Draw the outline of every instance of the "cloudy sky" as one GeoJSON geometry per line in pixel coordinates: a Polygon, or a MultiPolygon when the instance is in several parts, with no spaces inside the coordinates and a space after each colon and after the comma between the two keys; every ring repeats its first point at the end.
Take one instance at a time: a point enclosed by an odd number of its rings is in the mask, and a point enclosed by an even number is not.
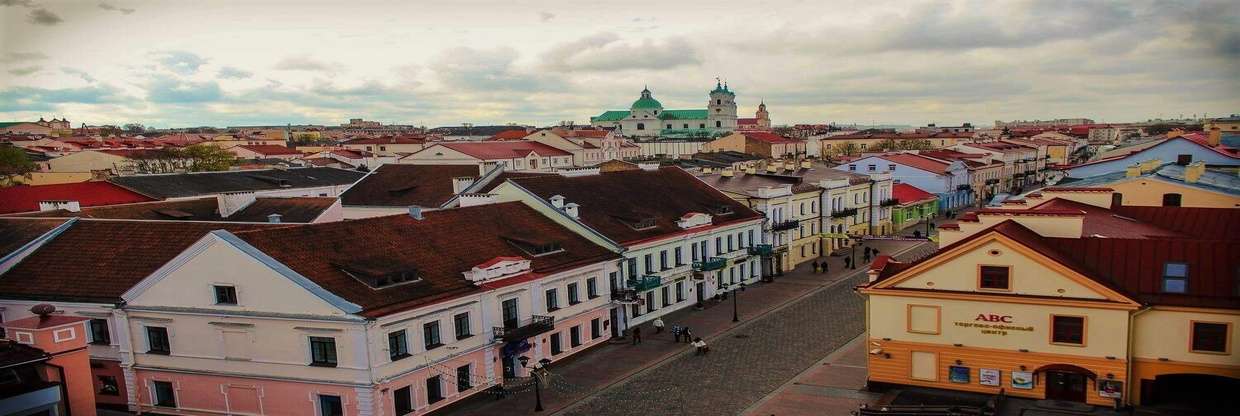
{"type": "Polygon", "coordinates": [[[137,122],[159,127],[299,123],[338,124],[351,117],[425,125],[516,122],[541,125],[566,120],[583,121],[605,109],[627,108],[645,84],[669,108],[703,107],[716,76],[728,80],[745,115],[764,99],[776,123],[820,122],[925,124],[992,123],[995,119],[1078,117],[1117,122],[1206,113],[1213,115],[1240,112],[1240,1],[976,1],[940,2],[888,1],[582,1],[274,1],[0,0],[0,121],[61,117],[92,124],[137,122]]]}

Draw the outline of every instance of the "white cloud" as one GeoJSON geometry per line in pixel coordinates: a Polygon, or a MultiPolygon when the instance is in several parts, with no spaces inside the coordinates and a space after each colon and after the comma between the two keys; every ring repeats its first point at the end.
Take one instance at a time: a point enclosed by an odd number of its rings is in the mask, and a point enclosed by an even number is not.
{"type": "Polygon", "coordinates": [[[680,37],[674,37],[658,41],[647,39],[640,42],[626,42],[614,33],[603,32],[559,45],[544,53],[544,61],[549,69],[559,71],[595,71],[640,70],[658,70],[669,69],[687,65],[696,65],[702,62],[697,46],[680,37]]]}
{"type": "Polygon", "coordinates": [[[109,11],[114,11],[126,15],[128,15],[136,11],[135,9],[116,6],[105,2],[100,2],[97,6],[101,9],[109,11]]]}

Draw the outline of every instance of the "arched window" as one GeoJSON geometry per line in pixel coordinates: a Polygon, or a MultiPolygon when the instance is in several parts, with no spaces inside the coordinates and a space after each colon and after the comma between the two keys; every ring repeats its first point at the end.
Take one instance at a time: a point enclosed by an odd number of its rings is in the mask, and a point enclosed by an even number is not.
{"type": "Polygon", "coordinates": [[[645,129],[644,123],[638,123],[636,128],[638,129],[636,130],[644,130],[644,127],[645,129]]]}
{"type": "Polygon", "coordinates": [[[716,126],[717,128],[721,127],[721,121],[716,120],[718,121],[716,121],[716,126]]]}
{"type": "Polygon", "coordinates": [[[717,105],[721,105],[721,99],[717,99],[716,102],[717,105]]]}
{"type": "Polygon", "coordinates": [[[1167,207],[1181,207],[1182,198],[1181,194],[1175,193],[1167,193],[1163,195],[1162,206],[1167,207]]]}

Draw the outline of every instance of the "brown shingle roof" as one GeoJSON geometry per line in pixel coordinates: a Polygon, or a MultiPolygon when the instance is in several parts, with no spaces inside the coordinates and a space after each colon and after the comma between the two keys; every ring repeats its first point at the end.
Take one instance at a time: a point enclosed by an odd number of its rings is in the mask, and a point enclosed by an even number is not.
{"type": "Polygon", "coordinates": [[[350,221],[236,233],[240,238],[326,289],[364,308],[364,315],[377,316],[471,293],[480,289],[464,279],[462,273],[497,256],[521,257],[532,260],[532,267],[535,273],[553,273],[589,263],[618,258],[616,254],[559,225],[522,203],[514,202],[428,212],[421,221],[404,214],[350,221]],[[344,267],[368,270],[415,270],[423,282],[374,289],[342,271],[344,267]],[[534,257],[511,243],[513,239],[558,243],[564,251],[534,257]]]}
{"type": "Polygon", "coordinates": [[[569,177],[557,175],[517,178],[509,179],[545,200],[555,195],[565,196],[567,202],[580,204],[580,217],[582,222],[616,242],[629,243],[676,234],[683,230],[675,223],[682,216],[691,212],[712,214],[714,225],[761,218],[761,214],[730,198],[680,168],[664,166],[656,171],[635,170],[604,173],[596,175],[569,177]],[[655,226],[638,230],[633,225],[644,220],[653,220],[655,226]],[[730,208],[731,214],[718,214],[714,211],[722,207],[730,208]]]}
{"type": "Polygon", "coordinates": [[[0,219],[0,258],[7,256],[23,246],[64,223],[64,219],[15,219],[0,219]]]}
{"type": "Polygon", "coordinates": [[[385,164],[352,186],[341,195],[343,205],[360,206],[402,206],[417,205],[425,207],[439,207],[454,196],[452,181],[454,177],[479,177],[479,167],[475,165],[425,165],[385,164]]]}
{"type": "Polygon", "coordinates": [[[221,229],[237,231],[280,226],[274,225],[190,222],[147,222],[81,219],[36,250],[0,277],[0,298],[73,301],[111,303],[119,301],[122,294],[212,230],[221,229]]]}
{"type": "Polygon", "coordinates": [[[309,223],[316,219],[334,204],[336,198],[326,197],[260,197],[243,209],[225,218],[219,215],[217,198],[209,197],[189,200],[164,201],[85,208],[75,213],[62,210],[28,213],[14,215],[26,217],[46,217],[61,218],[74,217],[106,219],[185,221],[246,222],[267,222],[270,214],[281,214],[281,222],[296,223],[309,223]]]}

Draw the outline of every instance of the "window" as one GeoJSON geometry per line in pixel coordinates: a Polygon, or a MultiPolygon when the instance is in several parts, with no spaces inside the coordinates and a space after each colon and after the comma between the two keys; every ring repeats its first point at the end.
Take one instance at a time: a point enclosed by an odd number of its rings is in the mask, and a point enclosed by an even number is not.
{"type": "Polygon", "coordinates": [[[667,250],[662,250],[660,253],[660,270],[666,270],[670,268],[668,260],[668,254],[667,250]]]}
{"type": "Polygon", "coordinates": [[[458,340],[464,339],[472,336],[470,325],[470,317],[468,312],[457,314],[454,317],[454,326],[455,338],[458,340]]]}
{"type": "Polygon", "coordinates": [[[176,407],[175,390],[171,382],[165,381],[152,381],[152,390],[154,394],[154,405],[164,407],[176,407]]]}
{"type": "Polygon", "coordinates": [[[699,128],[703,128],[703,130],[706,126],[706,124],[704,123],[700,123],[699,128]]]}
{"type": "Polygon", "coordinates": [[[318,397],[320,416],[343,416],[344,414],[342,400],[339,396],[329,395],[323,395],[321,393],[318,397]]]}
{"type": "Polygon", "coordinates": [[[848,164],[849,170],[850,171],[856,171],[856,165],[854,164],[850,164],[849,166],[848,164]]]}
{"type": "Polygon", "coordinates": [[[379,150],[382,151],[386,151],[386,146],[379,146],[379,150]]]}
{"type": "Polygon", "coordinates": [[[395,361],[411,356],[408,352],[407,336],[405,330],[400,330],[388,334],[389,354],[391,361],[395,361]]]}
{"type": "Polygon", "coordinates": [[[579,289],[579,284],[575,282],[567,284],[568,300],[569,305],[575,305],[581,302],[579,298],[579,294],[578,287],[579,289]]]}
{"type": "Polygon", "coordinates": [[[597,286],[597,279],[593,277],[587,279],[587,299],[593,299],[599,297],[597,286]]]}
{"type": "Polygon", "coordinates": [[[161,327],[146,327],[148,342],[148,353],[155,354],[170,355],[170,343],[167,328],[161,327]]]}
{"type": "Polygon", "coordinates": [[[661,288],[661,295],[662,305],[666,306],[671,304],[670,299],[670,287],[665,286],[661,288]]]}
{"type": "Polygon", "coordinates": [[[335,340],[331,337],[317,337],[311,336],[309,339],[311,354],[311,366],[330,367],[335,367],[337,364],[337,358],[335,340]]]}
{"type": "Polygon", "coordinates": [[[426,381],[426,385],[428,404],[433,404],[444,399],[443,398],[442,389],[440,376],[429,377],[426,381]]]}
{"type": "Polygon", "coordinates": [[[91,319],[89,323],[89,327],[91,338],[91,343],[98,345],[110,345],[110,333],[107,319],[91,319]]]}
{"type": "Polygon", "coordinates": [[[581,329],[580,325],[570,327],[570,343],[571,347],[577,347],[582,344],[581,339],[581,329]]]}
{"type": "Polygon", "coordinates": [[[439,320],[428,322],[423,325],[424,346],[426,350],[431,350],[443,345],[441,341],[439,320]]]}
{"type": "Polygon", "coordinates": [[[596,339],[601,337],[601,318],[595,318],[591,320],[591,339],[596,339]]]}
{"type": "Polygon", "coordinates": [[[238,303],[237,299],[236,288],[233,286],[214,285],[216,304],[227,305],[235,305],[238,303]]]}
{"type": "Polygon", "coordinates": [[[673,128],[673,125],[669,123],[669,124],[666,125],[666,128],[670,130],[671,129],[673,128]]]}
{"type": "Polygon", "coordinates": [[[639,130],[644,130],[645,128],[644,123],[637,123],[636,129],[639,130]]]}
{"type": "Polygon", "coordinates": [[[1010,267],[1006,266],[988,266],[984,265],[979,267],[979,288],[991,290],[1010,290],[1010,267]]]}
{"type": "Polygon", "coordinates": [[[691,253],[692,261],[698,261],[700,258],[698,245],[696,243],[692,243],[694,244],[691,244],[691,253]]]}
{"type": "Polygon", "coordinates": [[[396,415],[402,415],[410,413],[413,411],[413,403],[411,386],[405,386],[394,391],[393,395],[393,399],[396,415]]]}
{"type": "Polygon", "coordinates": [[[894,164],[889,164],[888,166],[888,170],[891,171],[897,170],[896,169],[896,165],[894,164]]]}
{"type": "Polygon", "coordinates": [[[562,346],[559,332],[550,335],[550,346],[552,355],[560,354],[562,351],[562,346]]]}
{"type": "Polygon", "coordinates": [[[502,317],[504,328],[515,328],[518,324],[518,299],[514,298],[503,301],[501,305],[502,311],[502,317]]]}
{"type": "Polygon", "coordinates": [[[867,165],[867,170],[872,172],[875,171],[876,171],[876,165],[872,164],[868,164],[870,165],[867,165]]]}
{"type": "Polygon", "coordinates": [[[723,250],[722,237],[716,237],[715,240],[715,253],[717,254],[725,252],[723,250]]]}
{"type": "Polygon", "coordinates": [[[1230,324],[1218,322],[1199,322],[1193,321],[1191,331],[1191,352],[1220,353],[1226,354],[1229,353],[1228,342],[1230,335],[1230,324]]]}
{"type": "Polygon", "coordinates": [[[456,375],[457,392],[463,392],[472,388],[471,377],[471,368],[469,364],[467,364],[457,368],[456,375]]]}
{"type": "Polygon", "coordinates": [[[644,263],[645,269],[644,269],[646,273],[651,273],[654,271],[653,254],[645,254],[644,257],[644,263]]]}
{"type": "Polygon", "coordinates": [[[545,293],[546,307],[547,311],[551,312],[559,309],[558,302],[558,298],[557,289],[551,288],[553,289],[547,289],[545,293]]]}
{"type": "Polygon", "coordinates": [[[1163,285],[1163,292],[1170,293],[1187,293],[1187,269],[1188,267],[1186,263],[1169,263],[1164,264],[1163,285]]]}
{"type": "Polygon", "coordinates": [[[680,266],[684,265],[682,253],[682,247],[677,246],[673,250],[673,255],[675,266],[680,266]]]}
{"type": "Polygon", "coordinates": [[[1181,194],[1175,193],[1168,193],[1162,195],[1162,206],[1167,207],[1180,207],[1182,198],[1181,194]]]}
{"type": "MultiPolygon", "coordinates": [[[[716,128],[722,128],[721,121],[716,121],[716,128]]],[[[717,112],[719,112],[719,109],[716,109],[717,112]]]]}
{"type": "Polygon", "coordinates": [[[676,298],[677,302],[685,301],[684,286],[684,281],[678,281],[675,286],[676,298]]]}
{"type": "Polygon", "coordinates": [[[728,235],[727,238],[727,248],[728,252],[731,252],[735,250],[734,245],[734,236],[732,235],[728,235]]]}
{"type": "Polygon", "coordinates": [[[1177,157],[1177,164],[1183,166],[1189,165],[1192,161],[1192,154],[1178,154],[1177,157]]]}
{"type": "Polygon", "coordinates": [[[654,291],[653,290],[645,292],[645,302],[647,306],[647,311],[649,312],[658,309],[654,301],[654,291]]]}
{"type": "Polygon", "coordinates": [[[1079,345],[1083,346],[1085,341],[1084,335],[1085,325],[1085,318],[1078,316],[1066,316],[1052,315],[1052,337],[1051,342],[1057,344],[1079,345]]]}
{"type": "Polygon", "coordinates": [[[99,395],[118,396],[119,394],[119,387],[117,378],[113,376],[102,375],[97,377],[100,385],[98,392],[99,395]]]}

